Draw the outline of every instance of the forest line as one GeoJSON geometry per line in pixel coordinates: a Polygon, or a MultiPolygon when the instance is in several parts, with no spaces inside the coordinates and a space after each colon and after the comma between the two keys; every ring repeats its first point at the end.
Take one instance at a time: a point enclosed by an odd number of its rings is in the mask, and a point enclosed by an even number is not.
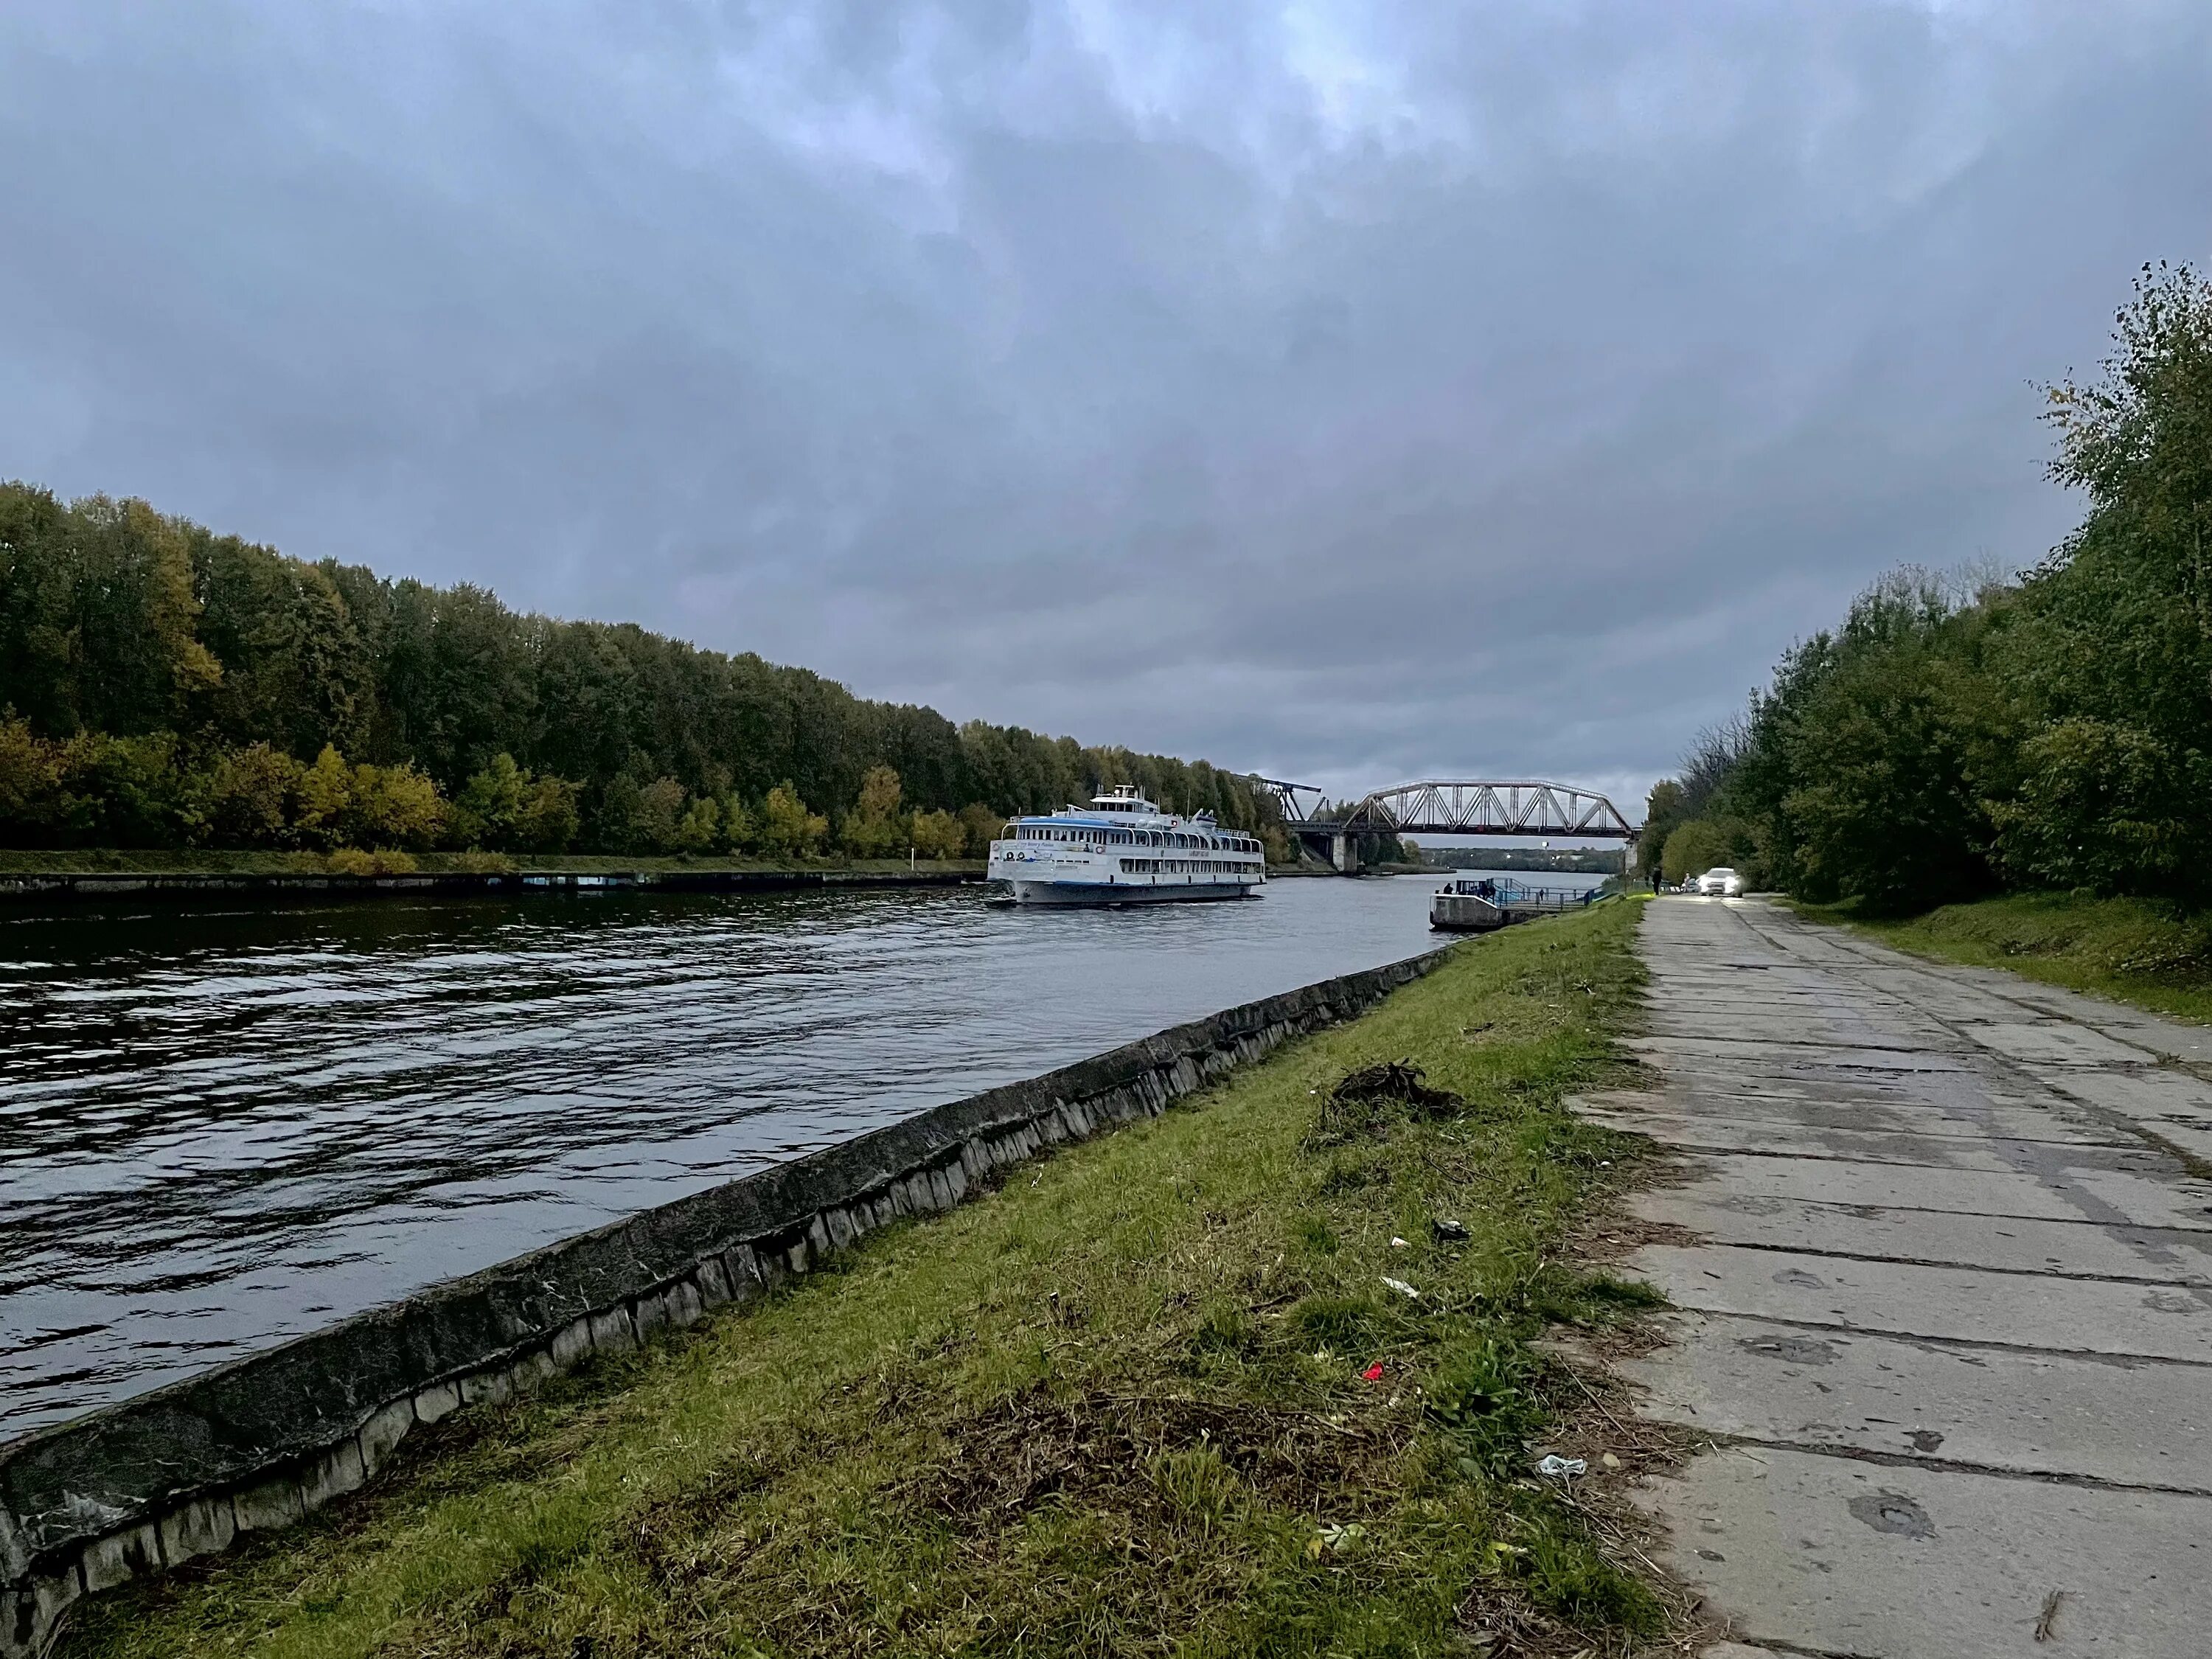
{"type": "Polygon", "coordinates": [[[384,578],[362,566],[301,560],[131,501],[97,496],[67,503],[38,486],[0,483],[0,844],[20,848],[184,848],[729,854],[975,856],[1009,814],[1048,811],[1122,781],[1182,811],[1210,811],[1227,826],[1267,835],[1273,803],[1243,776],[1210,766],[974,720],[957,726],[931,708],[870,701],[810,671],[702,648],[627,623],[567,621],[513,611],[487,589],[384,578]]]}

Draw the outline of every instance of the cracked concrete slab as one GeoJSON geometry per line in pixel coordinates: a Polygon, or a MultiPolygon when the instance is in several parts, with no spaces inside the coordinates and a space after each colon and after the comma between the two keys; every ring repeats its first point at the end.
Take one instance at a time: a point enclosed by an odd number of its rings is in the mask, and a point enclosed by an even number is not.
{"type": "Polygon", "coordinates": [[[2108,1122],[2129,1124],[2188,1157],[2212,1167],[2212,1086],[2190,1074],[2164,1070],[2098,1070],[2079,1071],[2051,1079],[2054,1092],[2072,1101],[2090,1105],[2108,1122]]]}
{"type": "Polygon", "coordinates": [[[1709,1434],[1793,1446],[2189,1492],[2212,1497],[2212,1370],[2167,1363],[1960,1346],[1721,1315],[1680,1314],[1668,1316],[1674,1352],[1620,1364],[1620,1372],[1647,1390],[1646,1415],[1709,1434]]]}
{"type": "Polygon", "coordinates": [[[1696,1197],[1680,1190],[1635,1195],[1629,1212],[1643,1219],[1686,1227],[1719,1243],[1888,1260],[2212,1286],[2212,1231],[2106,1226],[2080,1221],[2052,1221],[1737,1196],[1707,1196],[1703,1188],[1696,1197]]]}
{"type": "MultiPolygon", "coordinates": [[[[1875,1052],[1902,1052],[1893,1036],[1888,1041],[1865,1041],[1841,1030],[1824,1029],[1820,1013],[1834,1012],[1809,996],[1798,1000],[1790,1010],[1761,1018],[1747,1017],[1722,994],[1717,992],[1697,1005],[1699,1012],[1655,1018],[1647,1030],[1649,1037],[1710,1047],[1723,1055],[1734,1045],[1782,1043],[1823,1048],[1862,1049],[1875,1052]]],[[[1942,1029],[1929,1024],[1927,1035],[1939,1036],[1942,1029]]]]}
{"type": "Polygon", "coordinates": [[[2212,1188],[2197,1183],[2172,1184],[2133,1176],[2100,1174],[2081,1178],[2066,1192],[2012,1175],[1906,1165],[1775,1158],[1753,1154],[1717,1153],[1698,1160],[1692,1172],[1731,1194],[1826,1202],[2067,1220],[2111,1219],[2117,1223],[2187,1229],[2212,1229],[2212,1188]]]}
{"type": "Polygon", "coordinates": [[[2078,1092],[2106,1110],[2118,1112],[2147,1126],[2180,1125],[2212,1127],[2212,1085],[2188,1073],[2159,1067],[2155,1069],[2101,1070],[2055,1079],[2055,1086],[2069,1097],[2078,1092]]]}
{"type": "Polygon", "coordinates": [[[2199,1584],[2212,1557],[2212,1034],[1995,972],[1930,965],[1758,902],[1678,900],[1647,908],[1641,944],[1652,970],[1650,1033],[1634,1046],[1653,1069],[1655,1091],[1583,1103],[1598,1120],[1650,1135],[1675,1152],[1681,1184],[1636,1195],[1634,1213],[1675,1230],[1628,1260],[1671,1296],[1670,1345],[1619,1365],[1651,1417],[1711,1436],[1716,1449],[1644,1489],[1644,1502],[1669,1532],[1668,1565],[1701,1590],[1737,1639],[1775,1650],[1893,1659],[2026,1654],[2176,1655],[2205,1650],[2199,1584]]]}
{"type": "Polygon", "coordinates": [[[1974,1023],[1970,1034],[1975,1042],[2011,1058],[2028,1062],[2068,1066],[2119,1066],[2151,1064],[2153,1058],[2142,1049],[2085,1028],[2048,1020],[2036,1024],[1993,1021],[1974,1023]]]}
{"type": "Polygon", "coordinates": [[[2212,1499],[1954,1471],[1893,1467],[1795,1449],[1735,1446],[1692,1461],[1680,1477],[1655,1482],[1654,1509],[1673,1540],[1664,1561],[1702,1588],[1747,1642],[1794,1652],[1886,1659],[2027,1659],[2029,1655],[2095,1655],[2100,1659],[2180,1659],[2205,1652],[2204,1575],[2212,1568],[2212,1499]],[[2034,1627],[2053,1593],[2060,1596],[2047,1644],[2035,1642],[2034,1627]]]}
{"type": "Polygon", "coordinates": [[[1648,1245],[1629,1257],[1628,1269],[1656,1285],[1679,1307],[1915,1336],[2076,1352],[2154,1356],[2212,1366],[2212,1291],[2194,1287],[2084,1279],[1705,1244],[1695,1247],[1648,1245]]]}
{"type": "Polygon", "coordinates": [[[2069,1022],[2130,1045],[2150,1055],[2182,1062],[2212,1065],[2212,1030],[2185,1024],[2144,1011],[1991,969],[1923,963],[1869,941],[1854,939],[1845,947],[1847,957],[1865,969],[1855,981],[1911,1004],[1932,985],[1950,1008],[1981,1010],[1983,1018],[1996,1020],[2017,1019],[2023,1011],[2069,1022]]]}
{"type": "Polygon", "coordinates": [[[1636,1096],[1612,1094],[1588,1097],[1577,1103],[1592,1114],[1678,1115],[1718,1122],[1768,1123],[1807,1128],[1917,1136],[1929,1135],[2043,1140],[2143,1149],[2142,1133],[2112,1121],[2110,1117],[2057,1099],[2034,1106],[1992,1103],[1976,1107],[1899,1100],[1893,1092],[1883,1097],[1841,1101],[1810,1093],[1714,1090],[1696,1098],[1694,1111],[1665,1093],[1636,1096]]]}
{"type": "Polygon", "coordinates": [[[2008,1173],[2018,1168],[2027,1147],[2067,1146],[2081,1150],[2081,1163],[2088,1167],[2148,1170],[2160,1168],[2163,1159],[2137,1139],[2117,1143],[2111,1132],[2072,1131],[2057,1121],[2039,1127],[2050,1132],[2039,1139],[1974,1133],[1970,1125],[1959,1122],[1917,1133],[1876,1127],[1863,1130],[1718,1114],[1591,1111],[1586,1114],[1595,1121],[1665,1139],[1669,1145],[1708,1151],[1831,1158],[2008,1173]]]}
{"type": "Polygon", "coordinates": [[[1763,1042],[1747,1038],[1737,1042],[1725,1042],[1709,1037],[1673,1037],[1655,1035],[1627,1042],[1628,1051],[1661,1060],[1689,1056],[1725,1063],[1732,1058],[1739,1066],[1763,1066],[1778,1058],[1800,1073],[1820,1071],[1877,1075],[1963,1071],[1969,1068],[1952,1057],[1902,1046],[1790,1041],[1763,1042]]]}

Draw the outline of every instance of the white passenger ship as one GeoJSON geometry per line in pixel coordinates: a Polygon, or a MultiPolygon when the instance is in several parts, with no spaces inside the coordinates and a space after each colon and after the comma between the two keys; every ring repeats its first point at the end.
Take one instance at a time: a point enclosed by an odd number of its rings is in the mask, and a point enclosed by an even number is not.
{"type": "Polygon", "coordinates": [[[1165,812],[1125,785],[1082,807],[1072,805],[1054,815],[1015,818],[989,847],[988,878],[1008,883],[1017,902],[1050,904],[1103,904],[1236,898],[1256,893],[1265,879],[1265,848],[1254,837],[1222,829],[1205,812],[1187,819],[1165,812]]]}

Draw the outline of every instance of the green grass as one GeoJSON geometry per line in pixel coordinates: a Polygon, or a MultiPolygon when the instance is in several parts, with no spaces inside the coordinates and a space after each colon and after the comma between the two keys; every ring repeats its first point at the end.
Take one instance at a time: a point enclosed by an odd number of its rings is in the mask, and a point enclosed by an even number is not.
{"type": "Polygon", "coordinates": [[[2100,898],[2080,893],[2016,894],[1948,907],[1902,921],[1862,918],[1845,907],[1798,906],[1802,913],[1816,919],[1841,921],[1900,949],[1941,960],[2005,969],[2035,979],[2190,1020],[2212,1023],[2212,921],[2145,900],[2100,898]]]}
{"type": "Polygon", "coordinates": [[[1530,1447],[1579,1392],[1533,1341],[1558,1321],[1601,1326],[1651,1302],[1650,1291],[1568,1264],[1566,1234],[1609,1199],[1640,1144],[1572,1120],[1562,1097],[1617,1075],[1609,1038],[1635,1015],[1634,903],[1620,902],[1476,940],[1365,1017],[1296,1043],[1162,1116],[1013,1172],[1005,1187],[945,1217],[893,1227],[751,1309],[419,1435],[369,1491],[246,1553],[87,1607],[64,1649],[71,1657],[246,1653],[325,1659],[356,1656],[929,1655],[1479,1655],[1485,1630],[1516,1654],[1620,1653],[1665,1624],[1661,1601],[1586,1529],[1581,1510],[1530,1474],[1530,1447]],[[1405,1058],[1455,1099],[1331,1106],[1332,1087],[1357,1067],[1405,1058]],[[1439,1241],[1436,1219],[1462,1222],[1468,1242],[1439,1241]]]}
{"type": "MultiPolygon", "coordinates": [[[[330,867],[323,854],[307,851],[234,851],[199,848],[120,849],[0,850],[0,877],[85,873],[319,874],[330,867]]],[[[513,855],[432,852],[410,854],[416,869],[423,873],[466,872],[489,870],[580,873],[603,873],[638,871],[667,873],[727,871],[780,872],[854,871],[878,873],[907,871],[907,860],[858,860],[838,857],[796,863],[746,857],[670,855],[520,854],[513,855]]],[[[981,873],[981,860],[920,861],[922,872],[981,873]]]]}

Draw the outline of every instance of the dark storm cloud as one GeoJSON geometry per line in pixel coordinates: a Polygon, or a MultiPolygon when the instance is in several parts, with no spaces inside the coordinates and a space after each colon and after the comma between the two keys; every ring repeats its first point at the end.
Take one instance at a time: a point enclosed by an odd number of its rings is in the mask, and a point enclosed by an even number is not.
{"type": "Polygon", "coordinates": [[[131,494],[301,553],[494,586],[520,605],[613,617],[824,670],[866,693],[1352,786],[1433,771],[1533,772],[1636,789],[1870,576],[1894,562],[2032,563],[2071,511],[2040,479],[2034,380],[2089,364],[2136,264],[2206,255],[2212,187],[2212,15],[2197,4],[1292,6],[130,5],[33,0],[0,14],[0,473],[131,494]]]}

